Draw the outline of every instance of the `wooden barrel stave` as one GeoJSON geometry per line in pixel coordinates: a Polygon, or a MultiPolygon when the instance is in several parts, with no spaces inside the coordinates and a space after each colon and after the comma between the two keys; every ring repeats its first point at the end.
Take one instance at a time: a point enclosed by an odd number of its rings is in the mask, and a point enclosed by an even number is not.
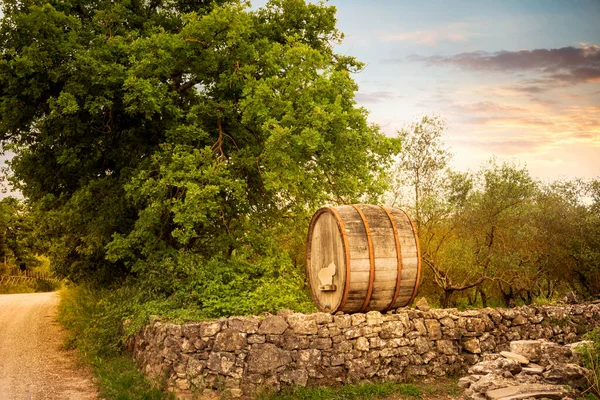
{"type": "Polygon", "coordinates": [[[350,257],[350,285],[345,289],[349,291],[346,303],[341,308],[342,311],[359,310],[364,302],[364,297],[368,290],[368,285],[370,273],[369,248],[366,229],[358,211],[353,206],[342,206],[338,208],[340,215],[344,220],[349,244],[348,250],[350,257]],[[366,268],[357,269],[352,266],[356,265],[354,260],[360,260],[365,262],[366,268]]]}
{"type": "Polygon", "coordinates": [[[395,219],[397,225],[401,227],[399,234],[399,239],[403,256],[403,264],[402,277],[399,295],[392,308],[402,307],[408,305],[412,299],[415,287],[419,284],[417,281],[418,275],[417,271],[419,266],[418,257],[418,243],[416,239],[416,233],[412,224],[408,217],[403,211],[391,208],[390,212],[395,219]]]}
{"type": "MultiPolygon", "coordinates": [[[[311,256],[313,263],[319,267],[326,267],[324,258],[331,258],[331,262],[341,266],[345,264],[346,259],[343,238],[339,231],[338,221],[333,214],[321,210],[319,217],[319,224],[315,224],[311,229],[310,253],[306,255],[311,256]],[[330,249],[334,249],[333,253],[330,249]]],[[[341,298],[336,292],[326,292],[320,291],[319,296],[320,308],[326,305],[329,306],[327,311],[331,311],[336,309],[340,306],[341,298]]],[[[340,271],[333,276],[333,283],[338,288],[342,288],[345,286],[346,274],[340,271]]],[[[313,291],[313,298],[320,286],[317,274],[309,274],[309,284],[313,291]]]]}
{"type": "Polygon", "coordinates": [[[418,245],[418,240],[412,224],[407,215],[400,210],[369,205],[348,206],[320,209],[314,216],[309,229],[307,248],[307,271],[312,292],[316,303],[321,310],[331,312],[338,311],[351,312],[388,309],[404,306],[411,302],[420,276],[418,271],[420,267],[418,245]],[[321,268],[330,262],[334,263],[337,269],[333,279],[336,290],[329,292],[319,291],[320,284],[316,276],[321,268]],[[394,296],[398,295],[393,305],[389,306],[394,296]],[[398,287],[398,270],[402,272],[398,287]],[[399,246],[400,260],[397,252],[399,246]]]}
{"type": "Polygon", "coordinates": [[[373,293],[369,304],[366,310],[380,310],[384,309],[388,306],[396,288],[398,271],[398,261],[395,236],[392,222],[383,208],[378,206],[365,206],[364,214],[369,219],[369,223],[373,240],[374,254],[376,258],[376,271],[374,281],[373,293]]]}

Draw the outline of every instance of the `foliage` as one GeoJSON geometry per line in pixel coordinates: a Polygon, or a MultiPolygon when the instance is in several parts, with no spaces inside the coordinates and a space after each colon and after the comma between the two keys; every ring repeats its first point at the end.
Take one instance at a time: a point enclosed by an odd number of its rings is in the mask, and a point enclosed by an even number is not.
{"type": "Polygon", "coordinates": [[[127,338],[123,331],[123,319],[130,315],[134,306],[130,296],[133,292],[121,289],[114,291],[99,291],[81,287],[70,287],[62,290],[59,311],[59,321],[68,328],[72,336],[68,339],[68,345],[79,350],[79,354],[86,363],[91,366],[97,378],[97,383],[101,396],[110,399],[137,400],[152,400],[171,399],[172,397],[153,384],[137,370],[135,363],[127,356],[121,354],[124,342],[127,338]]]}
{"type": "Polygon", "coordinates": [[[74,344],[86,359],[101,358],[113,356],[120,353],[124,342],[122,335],[122,322],[131,307],[131,303],[127,301],[127,293],[120,291],[97,291],[84,287],[65,287],[61,292],[61,301],[59,307],[59,315],[58,320],[73,333],[74,344]]]}
{"type": "Polygon", "coordinates": [[[441,117],[434,115],[432,116],[425,116],[408,127],[397,132],[398,137],[402,144],[402,149],[392,175],[391,193],[393,197],[391,201],[392,206],[401,201],[413,204],[412,210],[415,214],[417,227],[421,227],[423,216],[421,212],[425,205],[438,190],[442,183],[441,178],[450,158],[450,153],[443,145],[442,136],[447,127],[446,123],[441,117]],[[410,188],[408,195],[403,189],[410,188]],[[406,197],[410,198],[407,202],[406,197]]]}
{"type": "MultiPolygon", "coordinates": [[[[357,86],[350,75],[363,67],[355,58],[336,54],[333,47],[344,37],[336,28],[335,7],[298,0],[272,0],[258,10],[236,1],[206,1],[10,0],[2,2],[0,33],[0,146],[17,154],[11,162],[11,181],[28,198],[22,236],[49,254],[53,271],[71,281],[106,287],[136,288],[136,299],[169,310],[178,307],[203,317],[254,313],[282,308],[312,310],[304,277],[304,235],[311,214],[321,205],[379,201],[386,188],[386,173],[392,172],[393,201],[415,215],[426,267],[424,290],[446,307],[460,300],[465,306],[530,303],[541,297],[550,301],[571,289],[587,299],[600,294],[600,184],[598,180],[544,183],[534,181],[524,167],[493,161],[474,174],[449,170],[450,155],[442,140],[447,125],[439,116],[425,116],[390,140],[367,121],[367,112],[353,101],[357,86]]],[[[11,222],[0,215],[0,228],[11,222]]],[[[15,260],[26,257],[11,250],[15,260]]]]}
{"type": "Polygon", "coordinates": [[[0,283],[0,294],[25,293],[48,292],[57,290],[60,286],[58,283],[50,281],[44,280],[28,280],[24,281],[19,281],[7,283],[0,283]]]}
{"type": "Polygon", "coordinates": [[[585,335],[585,339],[590,342],[583,345],[579,352],[583,359],[585,367],[591,370],[592,372],[588,377],[588,381],[590,386],[587,393],[597,397],[595,398],[600,398],[600,328],[597,327],[585,335]]]}
{"type": "Polygon", "coordinates": [[[0,200],[0,293],[30,293],[56,290],[58,286],[57,282],[42,280],[27,280],[7,279],[2,275],[13,274],[17,271],[21,272],[26,271],[49,274],[49,260],[45,257],[38,254],[44,247],[38,236],[34,217],[30,211],[28,204],[21,200],[11,197],[7,197],[0,200]]]}
{"type": "Polygon", "coordinates": [[[18,283],[4,284],[0,284],[0,294],[28,293],[34,293],[37,291],[31,282],[16,282],[18,283]]]}
{"type": "Polygon", "coordinates": [[[41,246],[35,234],[35,223],[31,216],[28,205],[22,201],[13,197],[7,197],[0,200],[0,263],[3,263],[2,267],[19,267],[23,269],[36,267],[42,265],[42,260],[36,255],[41,246]],[[7,265],[3,264],[5,260],[7,265]]]}
{"type": "Polygon", "coordinates": [[[412,383],[376,382],[348,384],[339,387],[319,388],[290,387],[286,388],[279,392],[274,392],[264,393],[256,397],[258,399],[300,399],[304,400],[315,399],[339,399],[350,400],[354,399],[389,398],[394,399],[409,398],[452,398],[459,397],[463,391],[457,384],[455,380],[442,378],[430,383],[416,382],[412,383]]]}
{"type": "Polygon", "coordinates": [[[403,150],[408,153],[398,160],[394,168],[395,183],[392,199],[402,201],[398,205],[407,209],[416,217],[425,271],[422,292],[430,297],[439,296],[441,306],[472,307],[478,305],[512,306],[518,302],[530,304],[539,300],[552,301],[571,290],[586,299],[600,295],[600,223],[598,209],[599,185],[597,180],[588,181],[578,180],[547,183],[537,182],[530,176],[526,168],[508,163],[499,164],[494,158],[475,173],[459,173],[445,167],[450,159],[441,139],[446,126],[436,117],[425,118],[400,132],[404,142],[403,150]]]}
{"type": "Polygon", "coordinates": [[[170,392],[166,392],[159,387],[153,386],[144,375],[139,372],[134,361],[126,356],[119,356],[112,358],[103,360],[97,363],[95,370],[97,378],[97,384],[103,397],[107,399],[128,400],[175,400],[175,396],[170,392]]]}
{"type": "Polygon", "coordinates": [[[279,290],[287,294],[275,305],[297,304],[301,310],[307,302],[301,277],[304,234],[311,213],[321,205],[375,200],[383,193],[385,182],[382,178],[398,144],[367,123],[365,110],[357,107],[353,97],[357,87],[349,75],[363,66],[352,57],[335,54],[332,47],[343,38],[335,27],[335,7],[295,0],[272,0],[263,8],[254,11],[245,3],[221,1],[113,1],[11,0],[2,3],[4,16],[0,28],[0,144],[16,154],[11,163],[13,184],[31,201],[40,216],[40,231],[47,235],[54,271],[76,282],[92,282],[104,285],[136,279],[149,295],[161,298],[187,293],[212,310],[212,315],[255,311],[272,305],[269,296],[279,290]],[[246,305],[236,309],[240,297],[246,305]]]}
{"type": "Polygon", "coordinates": [[[312,388],[294,387],[277,393],[273,393],[269,396],[262,396],[268,399],[281,399],[285,400],[289,399],[308,400],[312,399],[351,400],[378,398],[384,398],[394,395],[399,395],[410,398],[422,398],[423,393],[423,389],[413,384],[400,384],[392,382],[386,382],[382,383],[369,383],[349,384],[336,388],[312,388]]]}

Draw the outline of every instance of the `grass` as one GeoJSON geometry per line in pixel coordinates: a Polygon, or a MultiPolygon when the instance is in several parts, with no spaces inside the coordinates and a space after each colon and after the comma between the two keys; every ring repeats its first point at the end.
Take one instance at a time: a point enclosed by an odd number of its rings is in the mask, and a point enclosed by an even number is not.
{"type": "Polygon", "coordinates": [[[588,393],[583,397],[579,399],[583,400],[598,400],[598,397],[591,393],[588,393]]]}
{"type": "Polygon", "coordinates": [[[600,398],[600,327],[597,327],[584,336],[584,339],[589,340],[590,343],[584,345],[579,348],[585,367],[589,369],[591,372],[587,378],[589,387],[586,391],[587,399],[596,399],[600,398]]]}
{"type": "Polygon", "coordinates": [[[122,322],[131,311],[131,302],[126,293],[117,291],[97,291],[80,287],[71,287],[61,289],[61,302],[59,308],[59,321],[72,333],[65,344],[68,348],[75,348],[83,363],[89,365],[96,378],[96,384],[102,398],[118,400],[161,400],[174,399],[173,395],[165,391],[163,385],[158,385],[151,381],[138,371],[135,364],[131,358],[123,352],[125,336],[123,331],[122,322]]]}
{"type": "Polygon", "coordinates": [[[423,390],[417,386],[412,384],[401,384],[390,382],[384,383],[372,383],[352,384],[341,386],[337,388],[309,388],[297,387],[289,388],[277,393],[273,392],[266,395],[259,396],[258,400],[290,400],[294,399],[301,400],[356,400],[376,398],[383,398],[398,394],[411,398],[420,398],[423,394],[423,390]]]}
{"type": "Polygon", "coordinates": [[[447,397],[456,398],[462,396],[464,389],[458,386],[458,378],[452,379],[445,378],[437,381],[436,384],[429,385],[424,388],[425,392],[425,399],[433,396],[447,397]]]}
{"type": "MultiPolygon", "coordinates": [[[[146,323],[149,315],[153,314],[166,315],[179,320],[197,319],[201,315],[192,309],[175,310],[169,303],[145,302],[139,298],[139,293],[134,289],[124,287],[114,290],[100,289],[92,289],[84,287],[66,287],[61,290],[61,302],[59,308],[59,320],[72,334],[66,345],[77,350],[83,362],[92,368],[101,396],[106,399],[129,400],[161,400],[174,399],[173,394],[166,392],[163,385],[152,382],[137,370],[135,363],[123,350],[128,336],[133,334],[146,323]],[[125,319],[130,321],[126,329],[122,326],[125,319]]],[[[349,384],[334,388],[316,388],[288,387],[281,392],[257,394],[257,400],[295,399],[306,400],[315,399],[349,400],[372,399],[423,399],[457,397],[461,392],[455,381],[447,379],[437,379],[432,383],[415,384],[394,382],[349,384]]]]}
{"type": "Polygon", "coordinates": [[[27,293],[44,292],[48,292],[56,290],[59,288],[59,284],[52,282],[48,281],[28,280],[23,280],[25,281],[12,282],[8,284],[4,283],[0,284],[0,294],[8,294],[27,293]]]}
{"type": "Polygon", "coordinates": [[[155,386],[144,376],[138,371],[135,364],[129,357],[122,355],[96,361],[93,365],[101,395],[107,399],[128,400],[153,400],[174,399],[173,395],[164,391],[163,388],[155,386]]]}
{"type": "Polygon", "coordinates": [[[287,388],[279,392],[264,393],[257,396],[256,400],[352,400],[383,399],[421,399],[438,398],[459,397],[462,393],[456,382],[447,378],[443,378],[431,384],[393,383],[395,382],[349,384],[332,388],[314,388],[292,387],[287,388]]]}
{"type": "Polygon", "coordinates": [[[5,284],[0,285],[0,294],[6,294],[27,293],[33,293],[37,290],[33,286],[25,282],[21,282],[17,283],[5,284]]]}

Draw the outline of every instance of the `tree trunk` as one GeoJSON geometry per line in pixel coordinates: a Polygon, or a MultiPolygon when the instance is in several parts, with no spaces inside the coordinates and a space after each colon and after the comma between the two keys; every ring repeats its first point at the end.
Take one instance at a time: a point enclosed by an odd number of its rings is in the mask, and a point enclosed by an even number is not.
{"type": "Polygon", "coordinates": [[[472,291],[467,292],[468,302],[469,302],[469,306],[474,307],[477,301],[478,295],[477,288],[476,288],[472,291]]]}
{"type": "Polygon", "coordinates": [[[487,296],[483,289],[480,287],[478,287],[477,290],[480,296],[481,296],[482,306],[484,308],[488,307],[487,306],[487,296]]]}
{"type": "Polygon", "coordinates": [[[416,218],[417,232],[420,233],[420,228],[421,224],[420,215],[419,192],[420,190],[419,185],[419,175],[418,170],[416,174],[415,191],[415,206],[416,218]]]}
{"type": "Polygon", "coordinates": [[[523,301],[525,304],[526,305],[531,305],[535,296],[531,293],[533,292],[529,290],[527,290],[520,293],[519,296],[523,301]]]}
{"type": "Polygon", "coordinates": [[[454,304],[452,300],[452,296],[455,290],[453,289],[444,289],[444,294],[441,300],[442,300],[442,307],[445,308],[449,308],[453,306],[454,304]]]}
{"type": "Polygon", "coordinates": [[[509,284],[507,292],[503,289],[502,284],[498,283],[498,285],[499,289],[502,294],[503,301],[506,307],[514,307],[515,302],[514,297],[515,295],[513,290],[511,286],[509,284]]]}

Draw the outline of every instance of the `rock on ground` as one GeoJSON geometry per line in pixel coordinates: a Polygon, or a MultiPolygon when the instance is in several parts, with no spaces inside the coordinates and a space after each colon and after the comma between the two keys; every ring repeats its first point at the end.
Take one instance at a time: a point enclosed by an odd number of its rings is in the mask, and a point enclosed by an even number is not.
{"type": "Polygon", "coordinates": [[[586,377],[590,371],[574,363],[577,359],[569,346],[563,346],[543,340],[523,340],[510,343],[511,352],[500,352],[500,358],[480,362],[472,366],[469,370],[470,375],[459,379],[459,386],[466,388],[464,395],[465,399],[515,400],[520,399],[571,399],[576,397],[581,389],[585,389],[586,377]],[[527,358],[540,362],[540,364],[531,363],[527,358]]]}

